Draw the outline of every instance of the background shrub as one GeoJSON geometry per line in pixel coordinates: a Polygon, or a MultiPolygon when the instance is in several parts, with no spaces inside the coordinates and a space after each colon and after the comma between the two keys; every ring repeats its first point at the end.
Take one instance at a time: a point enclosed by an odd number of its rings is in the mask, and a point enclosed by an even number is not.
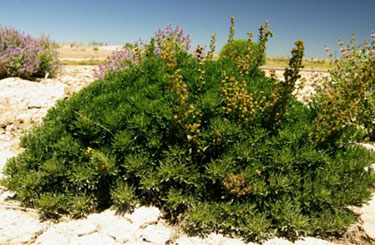
{"type": "Polygon", "coordinates": [[[327,137],[343,127],[354,127],[362,129],[371,141],[375,141],[375,59],[375,32],[371,36],[371,42],[365,41],[363,45],[357,44],[354,32],[353,37],[346,45],[340,40],[339,41],[341,56],[333,61],[334,68],[328,72],[330,76],[320,80],[315,88],[318,92],[314,99],[316,104],[320,104],[322,109],[319,116],[314,121],[322,134],[317,137],[327,137]]]}
{"type": "Polygon", "coordinates": [[[202,60],[202,48],[198,48],[195,57],[183,50],[175,49],[175,41],[169,39],[159,54],[154,53],[152,40],[145,52],[149,54],[137,65],[121,71],[108,73],[104,79],[94,82],[66,101],[59,101],[55,107],[49,111],[41,126],[24,136],[21,141],[24,152],[8,161],[4,171],[5,177],[1,183],[17,193],[16,198],[28,206],[37,207],[45,217],[56,217],[61,214],[68,214],[77,217],[85,215],[93,210],[101,210],[112,205],[123,211],[132,209],[136,203],[156,205],[163,210],[169,220],[173,222],[183,217],[182,223],[187,231],[204,233],[213,231],[240,235],[247,240],[261,240],[274,235],[294,238],[300,235],[322,236],[342,233],[355,219],[347,205],[360,205],[369,199],[375,180],[374,170],[365,170],[374,160],[374,154],[363,147],[353,143],[355,132],[346,130],[337,131],[336,136],[324,141],[318,140],[315,136],[318,130],[312,122],[316,119],[318,110],[296,101],[292,93],[299,75],[304,48],[302,41],[297,41],[290,62],[290,68],[285,71],[285,82],[265,77],[261,73],[251,74],[247,72],[248,64],[229,59],[202,60]]]}
{"type": "Polygon", "coordinates": [[[258,44],[254,42],[248,42],[248,40],[240,39],[236,39],[238,40],[233,40],[232,42],[228,42],[224,45],[219,54],[219,58],[227,58],[235,60],[242,57],[245,57],[249,52],[256,57],[261,56],[262,61],[260,65],[266,64],[265,63],[265,53],[262,53],[258,44]]]}
{"type": "Polygon", "coordinates": [[[54,76],[58,70],[59,66],[59,62],[55,45],[48,37],[42,36],[38,38],[34,38],[24,33],[10,27],[0,27],[0,78],[11,77],[20,77],[25,79],[29,79],[33,77],[44,77],[47,73],[50,76],[54,76]]]}
{"type": "Polygon", "coordinates": [[[257,43],[253,42],[251,39],[253,35],[252,32],[248,32],[249,40],[238,39],[240,40],[234,40],[234,34],[235,30],[234,25],[235,20],[234,17],[231,17],[231,23],[228,41],[223,47],[219,54],[219,59],[230,59],[234,60],[238,62],[240,66],[247,65],[246,70],[250,73],[259,72],[259,66],[264,65],[266,61],[266,45],[268,38],[273,36],[273,32],[268,29],[268,21],[265,22],[265,24],[261,25],[259,29],[259,39],[257,43]]]}
{"type": "Polygon", "coordinates": [[[115,51],[107,58],[105,62],[99,64],[98,69],[94,71],[94,77],[97,79],[102,79],[108,72],[113,71],[120,71],[134,65],[138,65],[145,57],[150,56],[150,53],[156,54],[160,56],[162,51],[169,42],[173,42],[173,49],[177,51],[182,50],[186,51],[190,49],[190,35],[184,35],[184,30],[177,24],[174,28],[171,24],[166,26],[165,30],[158,29],[150,43],[145,43],[141,40],[132,44],[127,44],[123,46],[121,50],[115,51]]]}

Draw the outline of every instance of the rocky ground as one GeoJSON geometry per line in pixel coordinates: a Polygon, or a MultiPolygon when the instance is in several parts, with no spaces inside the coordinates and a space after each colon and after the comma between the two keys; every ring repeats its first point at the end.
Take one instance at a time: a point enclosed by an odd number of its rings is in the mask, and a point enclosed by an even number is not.
{"type": "MultiPolygon", "coordinates": [[[[12,194],[0,186],[0,244],[125,244],[245,244],[238,239],[224,237],[219,234],[212,233],[207,238],[189,237],[177,226],[170,226],[166,221],[162,219],[160,211],[154,207],[139,207],[131,214],[120,215],[109,209],[101,213],[93,214],[84,219],[74,220],[65,217],[57,222],[39,220],[36,210],[22,208],[19,203],[12,200],[12,194]]],[[[85,66],[66,66],[58,77],[53,79],[41,79],[37,81],[28,81],[15,78],[0,79],[0,179],[2,175],[1,171],[7,159],[22,151],[18,145],[20,136],[34,126],[39,124],[49,108],[53,106],[58,99],[66,99],[79,90],[93,81],[92,71],[95,67],[85,66]]],[[[352,208],[359,216],[359,222],[351,227],[343,237],[334,239],[334,243],[314,238],[305,238],[295,242],[295,244],[375,244],[375,195],[372,200],[362,208],[352,208]]],[[[284,239],[275,238],[266,242],[265,244],[294,244],[284,239]]],[[[315,73],[314,71],[305,71],[304,75],[311,80],[315,73]]],[[[278,76],[282,76],[282,71],[277,71],[278,76]]],[[[365,146],[374,149],[375,147],[369,144],[365,146]]]]}

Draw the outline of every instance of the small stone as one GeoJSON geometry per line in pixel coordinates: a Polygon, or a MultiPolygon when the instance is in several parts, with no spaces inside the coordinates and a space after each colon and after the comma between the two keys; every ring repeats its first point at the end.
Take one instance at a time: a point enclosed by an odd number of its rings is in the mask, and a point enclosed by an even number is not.
{"type": "Polygon", "coordinates": [[[161,224],[156,224],[158,225],[150,225],[141,231],[142,234],[138,240],[150,242],[156,244],[164,244],[169,240],[172,235],[173,231],[169,228],[161,224]]]}
{"type": "Polygon", "coordinates": [[[68,236],[65,234],[55,232],[51,230],[48,230],[38,237],[34,244],[39,245],[62,245],[69,244],[69,236],[68,236]]]}
{"type": "Polygon", "coordinates": [[[97,226],[94,224],[90,222],[87,222],[87,220],[82,220],[79,222],[75,223],[75,226],[69,228],[71,228],[71,229],[76,235],[81,236],[93,233],[97,231],[97,226]]]}
{"type": "MultiPolygon", "coordinates": [[[[224,245],[244,245],[247,244],[242,241],[237,239],[235,239],[225,238],[218,244],[224,245]]],[[[256,244],[254,243],[247,243],[250,244],[256,244]]],[[[209,243],[213,245],[214,243],[209,243]]],[[[216,243],[217,244],[219,243],[216,243]]]]}
{"type": "Polygon", "coordinates": [[[189,237],[185,235],[181,237],[176,240],[174,244],[183,245],[189,245],[204,244],[203,239],[197,238],[199,237],[189,237]]]}
{"type": "Polygon", "coordinates": [[[132,224],[118,216],[117,220],[113,221],[108,225],[103,226],[103,222],[99,223],[99,226],[101,226],[100,232],[106,234],[111,237],[115,239],[118,242],[122,244],[132,241],[135,241],[136,239],[137,228],[132,224]]]}
{"type": "Polygon", "coordinates": [[[27,112],[22,113],[18,114],[16,118],[15,119],[21,124],[28,124],[30,121],[32,117],[32,114],[27,112]]]}
{"type": "Polygon", "coordinates": [[[130,219],[134,224],[137,227],[141,228],[145,228],[149,225],[157,223],[161,214],[161,213],[159,209],[155,207],[138,207],[130,216],[129,214],[124,217],[126,217],[130,219]]]}
{"type": "Polygon", "coordinates": [[[307,237],[302,239],[301,239],[295,242],[294,244],[297,245],[327,245],[334,244],[327,241],[320,239],[311,237],[307,237]]]}
{"type": "MultiPolygon", "coordinates": [[[[369,237],[373,240],[375,240],[375,221],[371,222],[365,222],[362,226],[364,230],[368,236],[369,237]]],[[[373,221],[375,218],[375,216],[373,216],[373,221]]]]}
{"type": "Polygon", "coordinates": [[[8,131],[12,131],[16,129],[16,126],[14,124],[10,124],[6,126],[5,130],[8,131]]]}
{"type": "MultiPolygon", "coordinates": [[[[0,186],[0,203],[2,203],[6,201],[14,196],[14,193],[9,191],[5,189],[0,186]]],[[[1,179],[1,174],[0,177],[1,179]]]]}
{"type": "Polygon", "coordinates": [[[65,96],[69,97],[73,95],[76,91],[76,87],[73,85],[68,85],[64,88],[64,92],[65,96]]]}
{"type": "Polygon", "coordinates": [[[38,109],[42,108],[42,105],[38,104],[34,105],[30,105],[29,104],[28,109],[38,109]]]}
{"type": "Polygon", "coordinates": [[[293,243],[285,239],[281,238],[275,238],[271,239],[265,242],[264,245],[292,245],[293,243]]]}

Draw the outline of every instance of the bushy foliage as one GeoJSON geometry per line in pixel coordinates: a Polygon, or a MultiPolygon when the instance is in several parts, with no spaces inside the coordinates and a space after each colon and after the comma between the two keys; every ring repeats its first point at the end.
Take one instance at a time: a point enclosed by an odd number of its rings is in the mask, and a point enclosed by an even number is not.
{"type": "Polygon", "coordinates": [[[96,79],[102,79],[108,72],[115,71],[120,71],[127,68],[131,66],[137,65],[141,62],[152,53],[153,54],[161,55],[162,50],[164,50],[167,44],[171,42],[174,44],[172,48],[177,51],[182,50],[186,51],[190,49],[190,35],[184,35],[184,30],[177,24],[174,28],[171,24],[166,26],[164,30],[159,29],[155,34],[153,38],[150,43],[145,43],[141,40],[133,44],[127,44],[122,47],[121,50],[114,51],[111,56],[108,57],[105,62],[99,64],[98,69],[94,71],[94,75],[96,79]]]}
{"type": "Polygon", "coordinates": [[[4,171],[5,177],[1,183],[17,193],[16,198],[28,206],[37,207],[45,217],[55,217],[64,213],[79,217],[95,210],[100,210],[113,205],[122,211],[131,210],[136,203],[157,205],[171,221],[181,221],[187,231],[203,233],[214,231],[240,235],[249,240],[260,240],[276,235],[292,238],[301,235],[311,235],[320,236],[341,233],[355,220],[353,214],[347,209],[347,205],[360,205],[369,198],[375,179],[373,170],[364,170],[374,161],[374,155],[363,147],[352,143],[356,131],[345,130],[337,131],[336,136],[329,141],[315,138],[317,129],[312,122],[317,118],[316,111],[297,101],[292,94],[297,80],[304,50],[302,41],[297,41],[290,62],[290,68],[285,71],[285,82],[266,77],[261,73],[249,74],[247,65],[230,59],[203,60],[201,46],[196,49],[196,58],[182,50],[175,49],[173,40],[168,42],[158,55],[148,46],[148,55],[137,65],[121,71],[108,73],[104,79],[94,82],[66,101],[59,101],[55,107],[49,111],[41,126],[24,136],[21,141],[24,152],[8,161],[4,171]]]}
{"type": "Polygon", "coordinates": [[[323,110],[314,122],[321,128],[322,135],[317,137],[326,137],[342,127],[358,127],[364,129],[370,140],[375,142],[375,46],[375,33],[371,34],[372,42],[365,41],[363,45],[356,43],[355,33],[354,32],[352,38],[346,45],[339,39],[339,44],[341,53],[341,57],[333,60],[334,67],[329,73],[330,76],[318,82],[316,88],[318,96],[315,100],[317,104],[325,105],[323,110]]]}
{"type": "Polygon", "coordinates": [[[10,27],[0,27],[0,78],[11,77],[20,77],[25,79],[29,79],[35,77],[45,77],[47,73],[50,76],[54,76],[58,70],[59,66],[59,62],[55,45],[48,37],[42,35],[40,38],[34,38],[31,36],[10,27]]]}
{"type": "Polygon", "coordinates": [[[268,40],[268,38],[273,36],[273,32],[268,29],[268,22],[266,21],[264,25],[259,28],[259,39],[257,43],[252,41],[251,38],[253,35],[250,31],[248,34],[248,40],[240,39],[235,40],[234,37],[234,17],[232,17],[228,42],[224,45],[219,54],[219,58],[223,59],[230,59],[241,62],[246,62],[251,66],[253,70],[260,66],[265,64],[266,58],[266,52],[265,54],[266,47],[266,43],[268,40]]]}
{"type": "Polygon", "coordinates": [[[248,53],[249,49],[251,51],[252,55],[257,56],[257,55],[261,55],[262,57],[262,61],[261,65],[263,65],[265,61],[265,54],[260,54],[260,48],[258,44],[254,42],[248,42],[248,40],[242,39],[237,39],[227,43],[224,45],[219,54],[220,59],[221,58],[227,58],[235,60],[239,58],[240,57],[245,57],[248,53]]]}

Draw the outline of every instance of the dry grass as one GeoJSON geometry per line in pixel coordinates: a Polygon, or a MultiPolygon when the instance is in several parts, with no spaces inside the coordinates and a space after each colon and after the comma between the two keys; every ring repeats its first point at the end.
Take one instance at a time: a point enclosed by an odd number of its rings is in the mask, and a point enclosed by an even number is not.
{"type": "MultiPolygon", "coordinates": [[[[328,59],[311,59],[305,58],[303,61],[303,66],[308,69],[329,69],[333,68],[333,67],[328,59]]],[[[276,67],[283,68],[288,67],[289,62],[289,58],[283,57],[267,57],[265,67],[276,67]]]]}
{"type": "Polygon", "coordinates": [[[90,59],[86,59],[88,60],[62,60],[62,65],[80,66],[96,66],[101,62],[104,60],[100,59],[102,60],[90,59]]]}
{"type": "Polygon", "coordinates": [[[80,60],[103,60],[110,55],[111,55],[114,50],[121,48],[121,46],[101,46],[81,45],[61,45],[57,50],[59,54],[60,59],[64,61],[65,60],[72,60],[76,61],[80,60]]]}
{"type": "MultiPolygon", "coordinates": [[[[76,44],[72,45],[60,45],[58,48],[58,52],[63,65],[96,65],[100,62],[105,60],[113,51],[121,48],[121,46],[103,46],[83,45],[79,45],[76,44]]],[[[328,69],[333,68],[328,59],[304,59],[303,64],[305,68],[309,69],[328,69]]],[[[285,57],[267,57],[266,64],[262,67],[272,67],[283,68],[288,67],[289,59],[285,57]]],[[[213,58],[215,61],[218,57],[215,53],[213,58]]]]}

